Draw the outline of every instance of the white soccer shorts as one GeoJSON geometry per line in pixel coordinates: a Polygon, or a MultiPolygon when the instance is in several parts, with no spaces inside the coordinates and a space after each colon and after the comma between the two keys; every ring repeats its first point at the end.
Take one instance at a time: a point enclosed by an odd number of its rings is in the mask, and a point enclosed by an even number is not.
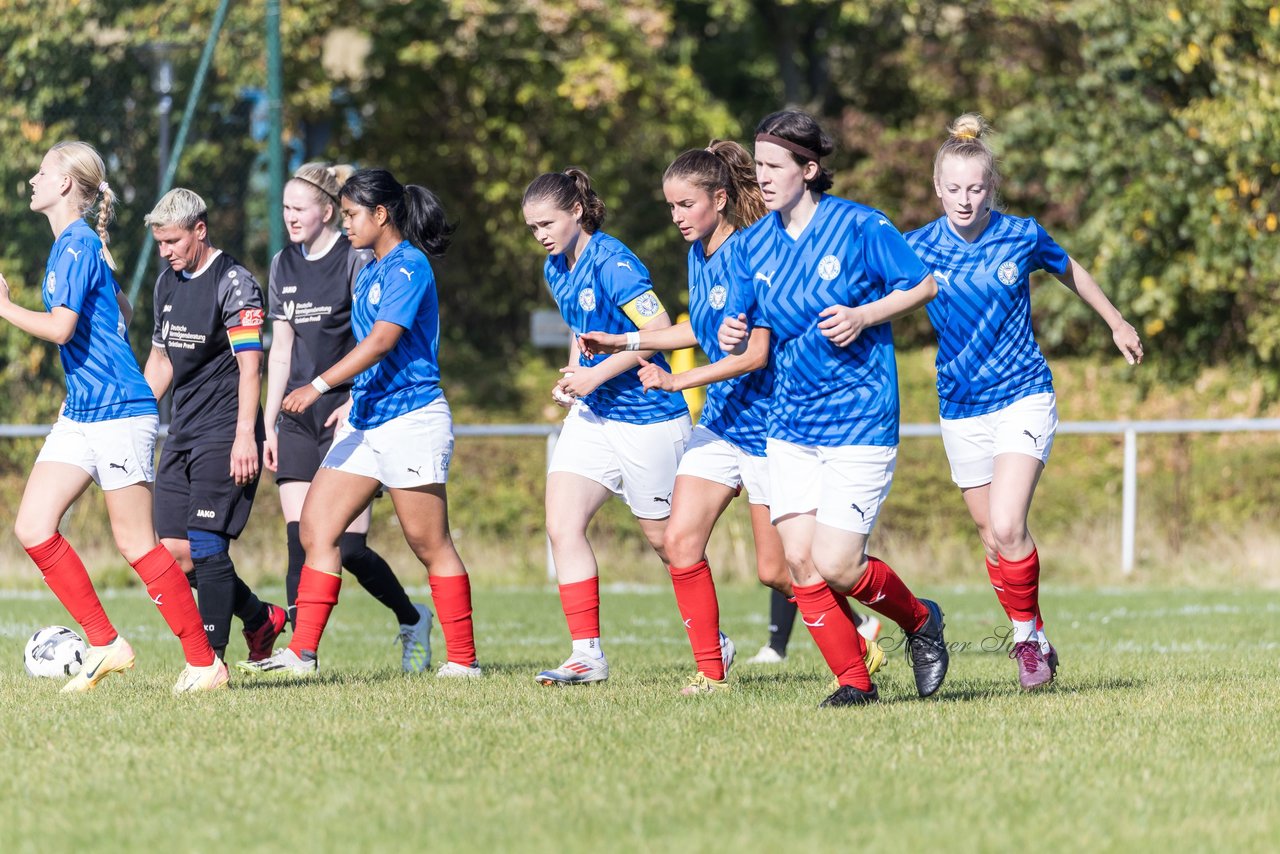
{"type": "Polygon", "coordinates": [[[1031,456],[1047,464],[1059,422],[1056,406],[1056,396],[1050,392],[1024,397],[995,412],[961,419],[941,419],[942,436],[953,480],[961,489],[980,486],[990,483],[993,477],[995,457],[1002,454],[1016,453],[1031,456]]]}
{"type": "Polygon", "coordinates": [[[378,426],[365,430],[356,429],[345,418],[338,426],[331,446],[322,463],[324,467],[377,480],[390,489],[406,489],[426,485],[447,483],[454,446],[454,440],[450,407],[442,395],[423,407],[406,413],[378,426]]]}
{"type": "Polygon", "coordinates": [[[696,477],[724,485],[732,489],[746,488],[749,504],[769,505],[769,476],[767,458],[763,456],[752,456],[737,446],[702,425],[695,425],[681,461],[676,475],[696,477]]]}
{"type": "Polygon", "coordinates": [[[35,462],[56,462],[74,465],[84,469],[105,492],[141,482],[152,483],[155,479],[154,463],[159,419],[156,415],[141,415],[94,422],[78,422],[61,415],[53,426],[35,462]]]}
{"type": "Polygon", "coordinates": [[[786,516],[816,512],[816,522],[846,531],[867,535],[871,533],[883,503],[889,494],[896,462],[897,448],[859,445],[825,447],[804,445],[768,438],[767,455],[772,495],[771,518],[775,522],[786,516]]]}
{"type": "Polygon", "coordinates": [[[566,417],[547,472],[567,472],[593,480],[623,498],[633,514],[640,519],[662,519],[669,516],[675,476],[691,431],[691,422],[687,414],[674,419],[648,424],[632,424],[600,417],[579,400],[570,410],[566,417]]]}

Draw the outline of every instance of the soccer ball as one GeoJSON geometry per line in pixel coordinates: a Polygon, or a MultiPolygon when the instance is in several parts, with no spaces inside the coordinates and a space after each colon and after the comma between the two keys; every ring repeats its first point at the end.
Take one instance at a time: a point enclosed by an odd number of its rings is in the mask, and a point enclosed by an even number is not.
{"type": "Polygon", "coordinates": [[[34,677],[63,678],[76,675],[81,669],[87,650],[85,643],[76,632],[64,626],[51,626],[40,629],[27,642],[24,652],[24,665],[28,674],[34,677]]]}

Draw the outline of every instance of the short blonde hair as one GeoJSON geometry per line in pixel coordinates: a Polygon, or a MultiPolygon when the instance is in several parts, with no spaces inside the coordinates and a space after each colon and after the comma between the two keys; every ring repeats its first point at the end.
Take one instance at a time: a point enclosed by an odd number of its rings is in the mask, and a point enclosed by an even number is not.
{"type": "Polygon", "coordinates": [[[196,192],[180,187],[171,190],[163,196],[152,210],[144,219],[145,225],[154,228],[176,226],[185,230],[192,230],[198,222],[207,222],[207,207],[205,202],[196,192]]]}

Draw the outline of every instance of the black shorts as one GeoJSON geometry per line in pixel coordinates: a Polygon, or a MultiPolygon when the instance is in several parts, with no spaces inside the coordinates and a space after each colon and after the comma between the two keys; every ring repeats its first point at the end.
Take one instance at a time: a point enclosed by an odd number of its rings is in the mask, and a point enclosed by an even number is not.
{"type": "MultiPolygon", "coordinates": [[[[185,450],[171,450],[166,444],[160,455],[155,484],[155,527],[160,538],[188,539],[188,530],[197,529],[223,534],[233,539],[240,535],[248,521],[259,478],[244,486],[237,486],[230,474],[231,443],[216,442],[204,444],[185,450]]],[[[259,451],[259,471],[262,465],[259,451]]]]}
{"type": "Polygon", "coordinates": [[[336,423],[328,427],[323,426],[331,414],[348,400],[349,394],[344,390],[340,393],[326,393],[307,411],[300,414],[281,412],[277,425],[277,470],[275,474],[277,483],[296,482],[312,482],[334,438],[336,423]]]}

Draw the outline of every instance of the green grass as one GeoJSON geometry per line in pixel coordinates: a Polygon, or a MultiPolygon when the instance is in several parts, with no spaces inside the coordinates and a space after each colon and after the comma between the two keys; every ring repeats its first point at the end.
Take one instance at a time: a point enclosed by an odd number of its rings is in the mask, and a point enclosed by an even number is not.
{"type": "MultiPolygon", "coordinates": [[[[1017,692],[1012,664],[991,640],[998,612],[989,589],[930,588],[946,609],[953,668],[937,702],[915,700],[908,666],[896,655],[878,681],[884,702],[868,709],[817,710],[829,677],[801,627],[787,663],[773,668],[736,667],[734,693],[694,699],[674,695],[691,666],[669,588],[606,590],[603,616],[613,675],[608,685],[579,689],[543,689],[530,676],[563,658],[568,644],[555,593],[549,589],[480,590],[476,597],[477,638],[487,677],[471,683],[401,675],[390,617],[358,589],[348,589],[325,638],[318,684],[244,684],[212,696],[173,698],[168,692],[180,666],[178,648],[140,590],[122,590],[106,599],[108,610],[139,653],[138,668],[81,697],[61,697],[56,682],[26,678],[20,664],[21,643],[37,627],[67,619],[47,593],[0,597],[0,850],[553,850],[692,851],[875,850],[1133,850],[1270,850],[1280,836],[1280,686],[1275,665],[1280,592],[1049,588],[1046,600],[1051,636],[1063,655],[1059,683],[1036,696],[1017,692]]],[[[765,592],[735,585],[721,590],[725,625],[747,658],[765,638],[765,592]]]]}

